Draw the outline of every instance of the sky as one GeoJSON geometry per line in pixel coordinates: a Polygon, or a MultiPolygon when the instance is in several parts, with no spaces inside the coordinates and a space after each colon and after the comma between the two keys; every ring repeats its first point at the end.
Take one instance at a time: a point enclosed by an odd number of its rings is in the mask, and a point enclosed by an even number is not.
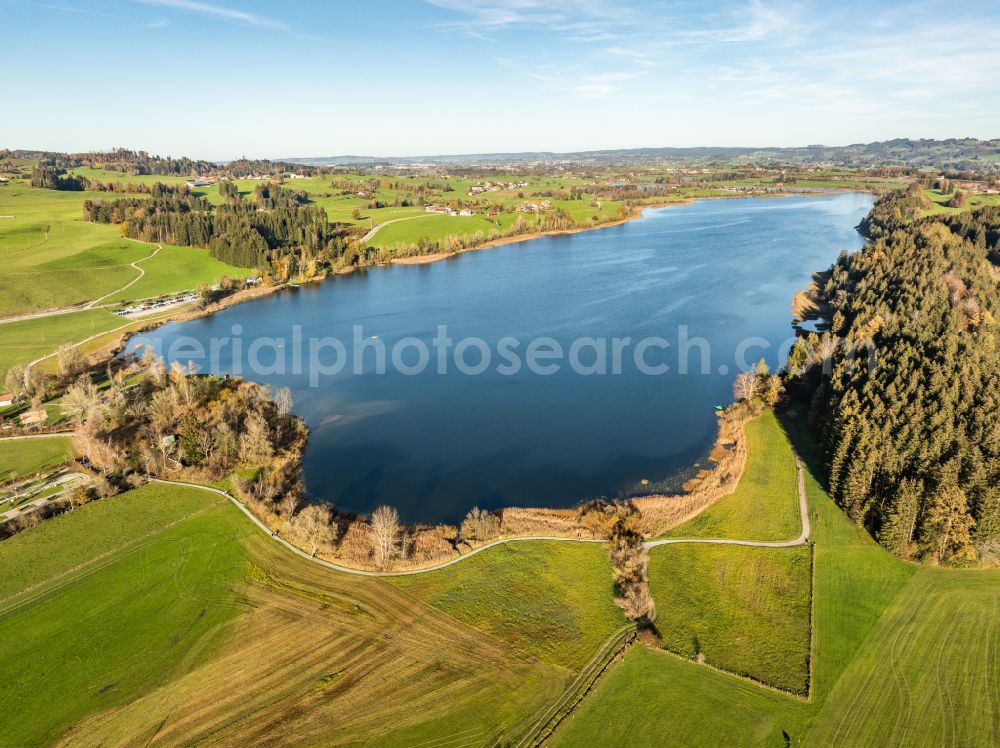
{"type": "Polygon", "coordinates": [[[124,146],[159,154],[211,159],[345,155],[391,156],[683,146],[765,146],[838,145],[894,138],[1000,137],[1000,2],[880,2],[794,3],[741,0],[708,3],[596,0],[353,0],[270,2],[251,0],[0,0],[4,109],[0,116],[0,147],[74,151],[124,146]]]}

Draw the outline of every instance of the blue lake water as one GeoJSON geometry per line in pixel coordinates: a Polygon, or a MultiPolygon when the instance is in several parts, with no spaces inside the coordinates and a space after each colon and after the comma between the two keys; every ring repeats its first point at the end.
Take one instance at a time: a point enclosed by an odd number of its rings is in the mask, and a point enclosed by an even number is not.
{"type": "MultiPolygon", "coordinates": [[[[731,382],[741,365],[764,357],[772,367],[779,365],[792,338],[790,298],[844,249],[855,250],[863,243],[854,228],[872,205],[868,194],[842,194],[830,197],[713,200],[647,211],[641,219],[599,230],[538,239],[465,254],[432,264],[375,268],[269,296],[200,320],[170,324],[131,340],[130,349],[149,343],[171,359],[194,360],[204,370],[231,372],[293,391],[296,411],[312,430],[303,468],[308,492],[343,509],[366,512],[381,504],[395,505],[405,521],[459,521],[472,506],[567,506],[585,498],[629,494],[641,480],[677,480],[709,451],[717,428],[713,405],[731,403],[731,382]],[[341,340],[346,357],[340,373],[321,375],[309,363],[310,339],[327,338],[341,340]],[[491,359],[482,374],[461,373],[454,360],[455,346],[470,336],[482,341],[462,345],[466,369],[478,369],[487,348],[491,359]],[[574,372],[568,353],[576,340],[577,370],[599,370],[598,348],[605,352],[605,373],[574,372]],[[215,366],[196,349],[211,350],[213,338],[220,352],[215,366]],[[415,374],[422,344],[429,352],[427,369],[415,374]],[[386,346],[386,372],[379,372],[376,348],[386,346]],[[367,345],[355,370],[354,337],[367,345]],[[536,356],[530,368],[525,347],[538,337],[536,356]],[[613,338],[619,339],[620,373],[614,373],[613,338]],[[636,362],[636,347],[645,339],[641,369],[636,362]],[[241,338],[239,353],[224,339],[241,338]],[[544,357],[559,346],[563,358],[544,357]],[[438,326],[454,344],[446,347],[438,326]],[[440,351],[446,373],[438,372],[440,351]]],[[[333,370],[338,354],[336,344],[312,342],[318,360],[333,370]]]]}

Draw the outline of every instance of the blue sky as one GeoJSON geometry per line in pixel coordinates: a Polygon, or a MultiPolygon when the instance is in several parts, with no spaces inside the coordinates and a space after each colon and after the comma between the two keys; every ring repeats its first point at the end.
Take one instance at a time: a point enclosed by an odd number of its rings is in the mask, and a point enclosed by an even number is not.
{"type": "Polygon", "coordinates": [[[758,0],[707,3],[534,0],[362,0],[269,2],[238,0],[0,0],[6,111],[0,117],[0,146],[68,150],[130,146],[160,153],[219,159],[240,156],[399,155],[662,146],[843,144],[896,137],[1000,137],[1000,2],[914,3],[889,2],[775,3],[758,0]]]}

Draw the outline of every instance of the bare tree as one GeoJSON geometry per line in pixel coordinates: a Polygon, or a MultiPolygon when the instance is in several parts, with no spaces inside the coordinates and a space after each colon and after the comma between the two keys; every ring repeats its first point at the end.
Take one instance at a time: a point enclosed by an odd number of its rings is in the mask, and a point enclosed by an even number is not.
{"type": "Polygon", "coordinates": [[[5,379],[5,388],[12,396],[16,397],[24,393],[25,389],[25,366],[22,364],[16,364],[7,371],[5,379]]]}
{"type": "Polygon", "coordinates": [[[240,440],[240,458],[248,464],[261,465],[269,460],[274,452],[267,423],[263,416],[256,412],[251,412],[246,418],[244,424],[244,430],[240,440]]]}
{"type": "Polygon", "coordinates": [[[500,527],[500,519],[494,514],[474,507],[466,516],[461,526],[461,533],[464,538],[482,541],[490,540],[498,534],[500,527]]]}
{"type": "Polygon", "coordinates": [[[63,410],[69,415],[81,423],[88,421],[96,415],[100,404],[100,393],[89,376],[83,375],[67,389],[63,399],[63,410]]]}
{"type": "Polygon", "coordinates": [[[757,394],[758,386],[758,379],[754,372],[741,372],[736,378],[733,387],[734,396],[737,400],[751,402],[757,394]]]}
{"type": "Polygon", "coordinates": [[[277,390],[274,398],[278,414],[281,416],[286,416],[291,412],[293,405],[293,400],[291,392],[288,387],[282,387],[277,390]]]}
{"type": "Polygon", "coordinates": [[[48,377],[37,367],[33,367],[26,369],[25,376],[25,383],[24,392],[31,400],[32,408],[37,409],[46,398],[49,385],[48,377]]]}
{"type": "Polygon", "coordinates": [[[151,421],[158,434],[162,436],[171,428],[174,422],[175,411],[177,404],[177,396],[173,390],[162,390],[153,394],[149,404],[149,412],[151,421]]]}
{"type": "MultiPolygon", "coordinates": [[[[167,379],[166,368],[162,358],[156,357],[154,354],[149,361],[147,368],[147,375],[152,385],[157,388],[162,388],[166,383],[167,379]]],[[[152,348],[147,348],[148,353],[152,351],[152,348]]],[[[146,361],[145,354],[143,360],[146,361]]]]}
{"type": "Polygon", "coordinates": [[[67,380],[77,375],[83,369],[83,358],[78,348],[73,343],[65,343],[59,347],[57,352],[58,372],[60,379],[67,380]]]}
{"type": "Polygon", "coordinates": [[[388,569],[393,559],[398,553],[400,546],[400,527],[398,513],[394,507],[380,506],[373,512],[370,522],[372,536],[373,548],[378,566],[382,569],[388,569]]]}
{"type": "Polygon", "coordinates": [[[116,383],[111,386],[104,397],[103,408],[105,418],[108,425],[111,429],[117,428],[125,422],[126,415],[128,408],[128,403],[124,392],[120,386],[116,383]]]}
{"type": "Polygon", "coordinates": [[[193,398],[193,390],[192,385],[188,378],[188,373],[185,367],[180,362],[174,361],[170,368],[169,378],[174,388],[177,392],[182,402],[186,405],[190,405],[193,398]]]}
{"type": "Polygon", "coordinates": [[[334,536],[334,530],[332,522],[332,516],[329,506],[318,504],[310,504],[297,514],[292,522],[294,530],[300,535],[307,545],[311,547],[311,555],[315,556],[320,545],[331,542],[334,536]]]}

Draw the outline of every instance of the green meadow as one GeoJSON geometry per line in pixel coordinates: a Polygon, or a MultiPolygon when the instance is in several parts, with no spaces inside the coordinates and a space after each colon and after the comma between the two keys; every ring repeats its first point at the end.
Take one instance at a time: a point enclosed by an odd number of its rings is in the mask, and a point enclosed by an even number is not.
{"type": "MultiPolygon", "coordinates": [[[[439,571],[378,581],[336,573],[293,556],[251,525],[226,499],[197,489],[152,484],[59,516],[0,544],[0,656],[7,665],[0,698],[10,709],[4,737],[16,744],[80,740],[107,743],[158,736],[162,742],[251,741],[260,725],[281,725],[315,744],[367,740],[382,745],[514,742],[555,700],[606,639],[625,623],[613,599],[608,553],[602,544],[523,541],[495,547],[439,571]]],[[[651,550],[648,570],[662,646],[632,645],[554,733],[555,745],[897,745],[994,746],[1000,664],[997,637],[981,636],[1000,615],[1000,571],[918,568],[886,553],[837,509],[817,479],[809,443],[795,436],[805,456],[813,547],[767,548],[681,544],[651,550]]],[[[761,430],[754,441],[775,456],[790,454],[791,417],[761,430]]]]}
{"type": "Polygon", "coordinates": [[[255,527],[223,497],[194,488],[152,484],[63,514],[0,544],[0,657],[5,664],[0,697],[8,710],[2,742],[14,745],[83,741],[115,744],[153,738],[172,744],[223,739],[251,743],[263,724],[279,724],[306,742],[321,744],[371,741],[383,745],[490,743],[520,732],[561,694],[577,667],[622,620],[609,596],[610,570],[601,545],[566,550],[548,545],[493,556],[513,589],[476,585],[472,568],[434,575],[424,587],[338,574],[292,555],[255,527]],[[555,639],[538,650],[534,636],[548,631],[555,639]],[[495,629],[485,621],[484,614],[501,618],[495,629]]]}
{"type": "Polygon", "coordinates": [[[923,194],[932,204],[928,214],[953,214],[988,206],[1000,205],[1000,194],[968,194],[968,201],[964,207],[951,207],[946,204],[953,198],[953,193],[943,193],[936,189],[924,189],[923,194]]]}
{"type": "Polygon", "coordinates": [[[807,693],[810,634],[811,554],[810,547],[770,548],[682,544],[657,547],[650,551],[648,567],[649,586],[657,609],[656,625],[666,648],[693,660],[701,655],[706,663],[793,693],[807,693]]]}
{"type": "Polygon", "coordinates": [[[77,312],[0,324],[0,371],[4,374],[13,365],[26,363],[55,352],[63,343],[78,342],[92,336],[115,329],[126,323],[121,318],[102,308],[95,308],[77,312]]]}
{"type": "Polygon", "coordinates": [[[0,483],[62,463],[72,458],[75,453],[71,439],[65,436],[58,436],[50,438],[10,439],[0,440],[0,483]]]}
{"type": "Polygon", "coordinates": [[[789,439],[773,412],[766,411],[745,425],[748,453],[747,464],[735,491],[697,516],[665,533],[664,537],[724,538],[769,541],[791,540],[798,536],[802,528],[798,501],[795,459],[789,439]]]}
{"type": "Polygon", "coordinates": [[[48,743],[88,713],[121,705],[165,682],[175,670],[193,665],[204,637],[239,612],[228,592],[246,573],[243,549],[237,539],[239,531],[222,502],[206,503],[196,491],[179,492],[172,512],[164,512],[156,505],[167,498],[158,487],[146,487],[119,499],[106,501],[47,522],[41,532],[24,532],[0,544],[0,565],[6,570],[0,586],[0,654],[6,675],[0,680],[0,698],[7,706],[3,742],[13,745],[48,743]]]}

